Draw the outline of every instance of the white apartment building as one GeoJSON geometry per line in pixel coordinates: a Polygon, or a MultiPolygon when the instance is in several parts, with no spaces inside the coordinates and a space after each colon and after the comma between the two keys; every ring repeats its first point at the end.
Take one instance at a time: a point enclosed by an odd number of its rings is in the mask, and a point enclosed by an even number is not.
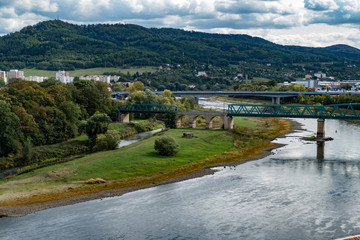
{"type": "Polygon", "coordinates": [[[69,72],[61,71],[59,70],[56,74],[56,80],[58,80],[62,82],[63,83],[72,83],[74,79],[73,77],[70,77],[69,72]]]}
{"type": "Polygon", "coordinates": [[[104,82],[110,84],[111,81],[117,82],[120,78],[120,76],[101,75],[93,75],[89,76],[81,76],[80,79],[83,80],[96,81],[94,82],[99,81],[104,82]]]}
{"type": "Polygon", "coordinates": [[[7,83],[7,75],[5,71],[0,71],[0,78],[2,78],[5,82],[6,85],[7,83]]]}
{"type": "Polygon", "coordinates": [[[16,69],[12,70],[11,69],[8,73],[7,71],[7,79],[20,79],[24,80],[25,76],[24,78],[24,72],[22,71],[20,71],[16,69]]]}
{"type": "Polygon", "coordinates": [[[319,72],[317,73],[316,73],[313,75],[319,79],[324,78],[326,78],[326,73],[319,72]]]}
{"type": "Polygon", "coordinates": [[[317,80],[309,79],[305,79],[303,80],[296,80],[296,84],[298,85],[302,85],[307,88],[317,88],[319,85],[319,81],[317,80]]]}
{"type": "Polygon", "coordinates": [[[25,80],[39,82],[39,83],[44,81],[48,79],[48,77],[38,76],[28,76],[30,77],[26,77],[25,80]]]}

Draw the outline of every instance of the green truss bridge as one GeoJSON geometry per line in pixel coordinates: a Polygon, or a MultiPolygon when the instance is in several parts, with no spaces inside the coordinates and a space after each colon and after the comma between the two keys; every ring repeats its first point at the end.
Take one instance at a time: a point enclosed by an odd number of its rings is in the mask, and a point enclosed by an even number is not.
{"type": "Polygon", "coordinates": [[[118,121],[123,122],[129,122],[130,118],[129,117],[129,113],[133,113],[154,114],[162,114],[173,111],[178,111],[178,109],[176,106],[159,104],[130,104],[126,105],[122,105],[118,108],[120,113],[118,117],[118,121]]]}
{"type": "MultiPolygon", "coordinates": [[[[350,103],[348,104],[343,104],[327,105],[323,106],[319,105],[280,105],[276,104],[266,105],[242,104],[229,104],[227,113],[223,113],[215,112],[211,115],[203,113],[183,112],[178,112],[179,117],[178,121],[180,121],[182,116],[187,116],[191,121],[193,127],[196,126],[195,121],[197,116],[203,116],[206,120],[208,128],[211,128],[212,119],[216,116],[224,115],[224,125],[226,129],[233,129],[233,117],[237,116],[250,117],[270,117],[293,118],[313,118],[318,119],[318,127],[317,134],[318,138],[323,138],[325,133],[325,119],[345,119],[360,120],[360,103],[350,103]]],[[[173,111],[179,111],[176,106],[157,104],[134,104],[130,105],[124,105],[120,106],[119,122],[129,122],[129,113],[161,114],[173,111]]]]}
{"type": "Polygon", "coordinates": [[[317,118],[317,140],[323,140],[325,136],[325,119],[347,119],[360,120],[360,103],[354,103],[352,104],[341,104],[320,106],[316,105],[263,105],[241,104],[228,104],[228,110],[227,115],[230,117],[238,116],[253,117],[274,117],[297,118],[317,118]]]}
{"type": "Polygon", "coordinates": [[[275,117],[298,118],[306,118],[329,119],[349,119],[360,120],[360,103],[355,103],[351,104],[342,104],[319,106],[321,105],[264,105],[242,104],[228,104],[228,116],[236,116],[259,117],[275,117]]]}

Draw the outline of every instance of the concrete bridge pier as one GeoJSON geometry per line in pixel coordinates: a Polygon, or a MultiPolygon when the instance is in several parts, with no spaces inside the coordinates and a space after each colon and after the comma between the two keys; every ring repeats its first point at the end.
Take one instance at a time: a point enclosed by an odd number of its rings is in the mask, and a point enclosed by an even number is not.
{"type": "Polygon", "coordinates": [[[212,127],[212,122],[214,118],[214,116],[209,116],[205,115],[204,117],[206,122],[206,129],[211,129],[212,127]]]}
{"type": "Polygon", "coordinates": [[[179,117],[176,122],[176,126],[177,128],[181,128],[182,124],[182,117],[179,117]]]}
{"type": "Polygon", "coordinates": [[[194,97],[196,105],[199,105],[199,97],[194,97]]]}
{"type": "Polygon", "coordinates": [[[128,113],[120,113],[118,116],[118,121],[122,123],[129,123],[130,121],[130,114],[128,113]]]}
{"type": "Polygon", "coordinates": [[[197,116],[193,115],[195,116],[189,116],[191,115],[188,116],[190,127],[191,128],[196,128],[197,124],[196,126],[196,120],[197,116]]]}
{"type": "Polygon", "coordinates": [[[234,127],[234,118],[231,116],[224,116],[223,123],[224,121],[224,129],[228,129],[227,130],[235,128],[234,127]]]}
{"type": "Polygon", "coordinates": [[[317,139],[320,139],[325,137],[325,119],[318,119],[317,122],[317,139]]]}
{"type": "Polygon", "coordinates": [[[272,104],[275,104],[280,105],[280,97],[272,97],[272,104]]]}

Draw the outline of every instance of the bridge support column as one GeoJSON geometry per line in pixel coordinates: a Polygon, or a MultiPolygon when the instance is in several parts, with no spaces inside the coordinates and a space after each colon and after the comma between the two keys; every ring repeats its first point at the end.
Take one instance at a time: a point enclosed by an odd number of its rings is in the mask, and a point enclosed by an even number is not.
{"type": "Polygon", "coordinates": [[[272,104],[275,104],[280,105],[280,97],[272,97],[272,104]]]}
{"type": "Polygon", "coordinates": [[[325,137],[325,119],[318,119],[317,122],[318,123],[317,126],[317,138],[320,139],[325,137]]]}
{"type": "Polygon", "coordinates": [[[129,118],[130,114],[128,113],[120,113],[118,116],[118,120],[122,123],[129,123],[130,121],[130,116],[129,118]]]}
{"type": "Polygon", "coordinates": [[[191,128],[196,128],[196,120],[197,116],[188,116],[189,120],[190,129],[191,128]]]}
{"type": "Polygon", "coordinates": [[[177,128],[181,128],[182,124],[182,116],[178,117],[178,118],[176,122],[176,126],[177,128]]]}
{"type": "Polygon", "coordinates": [[[224,116],[224,129],[229,129],[227,130],[232,129],[234,128],[234,119],[231,115],[230,117],[228,116],[224,116]]]}
{"type": "Polygon", "coordinates": [[[211,129],[212,127],[212,121],[214,117],[212,116],[204,116],[206,123],[206,129],[211,129]]]}
{"type": "Polygon", "coordinates": [[[199,105],[199,97],[194,97],[196,105],[199,105]]]}

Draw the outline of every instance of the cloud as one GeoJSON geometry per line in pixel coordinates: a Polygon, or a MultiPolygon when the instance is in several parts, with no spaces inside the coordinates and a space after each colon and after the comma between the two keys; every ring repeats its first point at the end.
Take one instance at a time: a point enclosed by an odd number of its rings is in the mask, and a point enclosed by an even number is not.
{"type": "Polygon", "coordinates": [[[334,10],[338,8],[340,8],[334,0],[306,0],[304,1],[305,5],[305,8],[316,11],[325,11],[334,10]]]}

